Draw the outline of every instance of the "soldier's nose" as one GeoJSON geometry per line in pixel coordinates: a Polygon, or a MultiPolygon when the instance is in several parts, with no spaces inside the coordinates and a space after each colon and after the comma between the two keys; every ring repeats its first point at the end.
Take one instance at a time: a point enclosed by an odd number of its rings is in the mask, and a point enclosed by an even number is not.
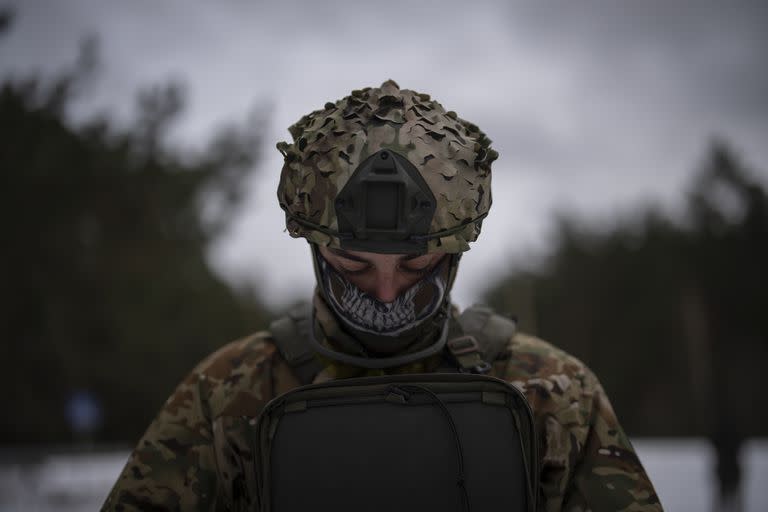
{"type": "Polygon", "coordinates": [[[374,289],[371,291],[377,299],[382,302],[392,302],[397,298],[401,291],[398,286],[393,275],[379,275],[376,280],[374,289]]]}

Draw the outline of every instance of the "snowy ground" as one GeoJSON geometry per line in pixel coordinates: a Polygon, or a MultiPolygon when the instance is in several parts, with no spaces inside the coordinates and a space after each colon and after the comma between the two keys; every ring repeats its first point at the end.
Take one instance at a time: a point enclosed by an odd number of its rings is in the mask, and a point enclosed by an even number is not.
{"type": "MultiPolygon", "coordinates": [[[[122,451],[82,454],[52,454],[35,460],[0,451],[0,511],[46,512],[51,511],[92,511],[98,509],[126,459],[127,453],[122,451]]],[[[714,510],[712,502],[714,488],[711,480],[713,452],[707,441],[696,439],[683,440],[637,439],[634,444],[654,483],[665,509],[672,512],[708,512],[714,510]]],[[[768,440],[754,440],[744,446],[742,457],[745,478],[743,492],[745,512],[763,512],[768,510],[768,440]]]]}

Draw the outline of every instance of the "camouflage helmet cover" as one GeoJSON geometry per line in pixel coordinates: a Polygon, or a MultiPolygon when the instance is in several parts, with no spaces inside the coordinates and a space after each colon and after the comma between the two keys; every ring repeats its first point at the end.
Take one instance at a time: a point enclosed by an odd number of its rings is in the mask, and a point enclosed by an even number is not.
{"type": "Polygon", "coordinates": [[[287,230],[292,237],[305,237],[311,242],[340,249],[339,229],[335,209],[335,199],[362,161],[380,150],[387,149],[402,155],[414,165],[430,189],[437,203],[428,234],[427,252],[458,253],[469,249],[468,243],[477,239],[482,221],[491,207],[491,164],[499,155],[490,147],[491,141],[477,126],[462,119],[425,94],[401,88],[393,81],[389,80],[380,87],[352,91],[351,95],[303,117],[289,129],[293,142],[279,142],[276,147],[285,156],[278,191],[279,206],[286,212],[287,230]]]}

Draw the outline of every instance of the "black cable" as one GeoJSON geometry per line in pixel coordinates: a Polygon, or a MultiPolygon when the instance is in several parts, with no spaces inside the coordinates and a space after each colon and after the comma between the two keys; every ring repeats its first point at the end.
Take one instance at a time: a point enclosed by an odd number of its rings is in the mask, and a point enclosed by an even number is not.
{"type": "Polygon", "coordinates": [[[435,403],[441,410],[448,421],[450,428],[452,432],[456,447],[458,466],[457,486],[460,488],[463,505],[463,509],[467,512],[471,512],[471,507],[466,482],[464,470],[464,465],[463,450],[460,437],[453,418],[445,403],[431,390],[425,387],[416,385],[403,385],[399,386],[392,386],[391,390],[395,392],[400,391],[405,391],[406,399],[408,390],[425,393],[434,399],[435,403]]]}

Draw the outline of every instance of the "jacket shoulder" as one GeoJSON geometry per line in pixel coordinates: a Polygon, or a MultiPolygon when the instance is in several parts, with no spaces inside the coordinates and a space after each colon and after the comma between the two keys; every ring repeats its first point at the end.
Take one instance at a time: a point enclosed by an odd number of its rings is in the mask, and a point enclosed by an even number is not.
{"type": "Polygon", "coordinates": [[[652,485],[618,420],[600,382],[588,366],[577,358],[541,339],[525,334],[516,334],[508,346],[511,356],[506,365],[505,378],[524,392],[533,410],[539,442],[541,470],[541,485],[547,510],[575,510],[660,511],[661,507],[652,485]]]}
{"type": "Polygon", "coordinates": [[[207,416],[212,420],[220,416],[256,416],[267,402],[274,396],[272,373],[284,366],[269,331],[259,331],[225,345],[201,361],[192,372],[192,378],[198,382],[200,399],[207,416]]]}
{"type": "Polygon", "coordinates": [[[516,333],[511,339],[507,346],[510,357],[506,370],[508,379],[526,381],[533,379],[549,379],[560,376],[581,380],[595,378],[590,369],[579,359],[550,343],[537,337],[523,333],[516,333]]]}
{"type": "Polygon", "coordinates": [[[508,347],[510,357],[506,362],[502,374],[502,378],[524,391],[539,424],[554,420],[577,430],[583,436],[590,423],[595,397],[602,389],[598,380],[592,371],[582,361],[550,343],[536,337],[522,333],[516,333],[510,341],[508,347]]]}
{"type": "Polygon", "coordinates": [[[269,331],[262,330],[227,343],[203,359],[195,368],[193,372],[210,379],[224,379],[248,367],[252,368],[256,367],[273,354],[275,348],[269,331]]]}

